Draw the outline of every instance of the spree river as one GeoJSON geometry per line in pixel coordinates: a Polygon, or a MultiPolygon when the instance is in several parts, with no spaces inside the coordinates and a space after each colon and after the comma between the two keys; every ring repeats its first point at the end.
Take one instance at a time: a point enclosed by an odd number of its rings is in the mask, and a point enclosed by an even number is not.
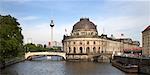
{"type": "Polygon", "coordinates": [[[116,68],[110,65],[112,64],[108,63],[104,63],[88,62],[76,62],[78,61],[74,62],[68,61],[49,60],[45,59],[45,57],[42,58],[30,61],[26,61],[15,64],[5,68],[5,69],[2,70],[0,75],[140,75],[138,74],[128,74],[123,72],[116,68]]]}

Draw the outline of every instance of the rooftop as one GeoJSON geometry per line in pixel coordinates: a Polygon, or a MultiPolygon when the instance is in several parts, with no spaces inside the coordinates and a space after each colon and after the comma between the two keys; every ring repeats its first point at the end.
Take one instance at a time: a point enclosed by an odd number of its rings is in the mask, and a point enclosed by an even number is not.
{"type": "Polygon", "coordinates": [[[96,26],[94,23],[89,20],[89,18],[80,18],[80,22],[79,20],[75,25],[74,23],[73,30],[73,31],[84,30],[92,30],[90,29],[95,30],[97,31],[96,26]]]}
{"type": "Polygon", "coordinates": [[[150,30],[150,25],[143,31],[144,32],[150,30]]]}

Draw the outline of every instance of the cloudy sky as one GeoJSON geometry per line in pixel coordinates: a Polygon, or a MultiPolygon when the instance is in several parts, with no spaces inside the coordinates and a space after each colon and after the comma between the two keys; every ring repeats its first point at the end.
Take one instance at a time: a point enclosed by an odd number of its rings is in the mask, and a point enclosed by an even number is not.
{"type": "Polygon", "coordinates": [[[20,23],[23,30],[22,32],[24,36],[24,41],[26,44],[27,40],[32,39],[32,42],[37,44],[39,43],[43,44],[47,44],[51,37],[50,36],[50,27],[49,25],[51,20],[53,19],[55,24],[54,29],[54,40],[61,42],[62,38],[65,33],[65,29],[67,29],[67,33],[70,34],[73,25],[77,22],[78,22],[81,17],[86,17],[88,18],[97,25],[97,28],[100,36],[103,33],[107,34],[109,37],[112,33],[116,38],[120,38],[120,34],[124,34],[124,37],[128,37],[134,39],[132,40],[137,40],[141,42],[141,31],[143,31],[149,24],[150,26],[150,0],[99,0],[0,0],[0,14],[3,15],[7,15],[9,14],[14,17],[17,18],[19,23],[20,23]]]}

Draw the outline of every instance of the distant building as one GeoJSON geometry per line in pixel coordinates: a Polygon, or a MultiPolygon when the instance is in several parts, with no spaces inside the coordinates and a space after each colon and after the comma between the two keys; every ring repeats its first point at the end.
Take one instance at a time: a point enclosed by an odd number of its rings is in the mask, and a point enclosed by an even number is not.
{"type": "Polygon", "coordinates": [[[142,43],[143,51],[143,55],[150,55],[150,25],[143,31],[142,32],[142,43]]]}
{"type": "Polygon", "coordinates": [[[68,55],[67,54],[67,59],[87,59],[89,58],[88,54],[106,53],[123,53],[123,50],[129,48],[139,48],[139,42],[137,41],[132,41],[132,39],[128,38],[121,38],[117,39],[113,36],[114,37],[110,36],[112,37],[107,37],[107,35],[103,34],[99,36],[98,34],[97,27],[94,23],[89,20],[89,18],[81,18],[79,22],[76,23],[73,27],[73,29],[70,36],[66,35],[65,34],[62,41],[63,45],[63,49],[68,55]]]}
{"type": "Polygon", "coordinates": [[[57,47],[62,47],[62,43],[57,41],[52,41],[54,42],[48,42],[48,48],[57,47]],[[53,45],[52,46],[52,44],[53,44],[53,45]]]}
{"type": "Polygon", "coordinates": [[[52,46],[50,40],[48,43],[48,48],[51,48],[52,46]]]}

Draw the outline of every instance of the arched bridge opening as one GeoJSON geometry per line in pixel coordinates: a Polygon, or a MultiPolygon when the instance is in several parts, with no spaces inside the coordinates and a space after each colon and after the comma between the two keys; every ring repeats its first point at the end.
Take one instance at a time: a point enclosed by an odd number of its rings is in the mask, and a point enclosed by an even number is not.
{"type": "Polygon", "coordinates": [[[112,54],[97,54],[96,56],[96,54],[92,56],[91,55],[90,59],[95,62],[111,62],[112,58],[112,54]]]}
{"type": "Polygon", "coordinates": [[[112,57],[109,55],[101,55],[93,57],[93,61],[96,62],[111,62],[112,57]]]}

